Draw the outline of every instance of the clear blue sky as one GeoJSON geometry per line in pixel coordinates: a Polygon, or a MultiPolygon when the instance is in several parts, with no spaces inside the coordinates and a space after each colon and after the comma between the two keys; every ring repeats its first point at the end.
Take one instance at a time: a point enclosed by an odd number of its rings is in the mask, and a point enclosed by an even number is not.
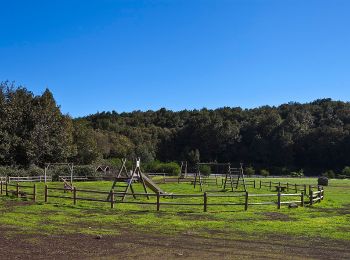
{"type": "Polygon", "coordinates": [[[36,94],[42,93],[46,87],[50,89],[64,112],[76,117],[106,110],[127,111],[166,108],[176,110],[207,107],[238,106],[250,108],[267,104],[276,105],[291,101],[304,102],[326,97],[346,101],[350,100],[350,0],[231,0],[135,1],[129,0],[61,1],[10,1],[0,0],[0,81],[9,80],[25,86],[36,94]]]}

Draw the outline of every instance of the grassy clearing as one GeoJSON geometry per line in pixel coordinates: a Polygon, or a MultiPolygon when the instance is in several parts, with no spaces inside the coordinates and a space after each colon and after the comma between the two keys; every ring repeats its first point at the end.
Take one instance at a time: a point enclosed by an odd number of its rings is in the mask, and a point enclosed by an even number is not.
{"type": "MultiPolygon", "coordinates": [[[[331,180],[329,185],[326,189],[325,199],[322,203],[309,207],[294,209],[283,207],[279,210],[274,206],[250,206],[246,212],[243,206],[209,207],[209,213],[202,213],[202,206],[162,206],[159,213],[153,205],[117,204],[115,209],[110,209],[109,203],[78,201],[78,205],[73,206],[72,200],[66,200],[51,198],[47,204],[43,203],[44,185],[38,183],[38,203],[24,202],[20,199],[4,197],[0,197],[0,222],[8,228],[7,234],[22,233],[60,234],[65,233],[100,234],[118,235],[122,230],[132,229],[169,234],[186,233],[196,234],[202,236],[213,236],[237,239],[256,238],[260,239],[272,235],[287,235],[293,237],[307,237],[314,238],[321,237],[331,239],[350,240],[350,180],[331,180]]],[[[170,193],[194,194],[200,192],[188,184],[167,183],[160,185],[162,189],[170,193]]],[[[111,182],[76,182],[76,187],[82,189],[90,189],[108,191],[111,186],[111,182]]],[[[316,179],[309,178],[295,179],[274,179],[274,181],[316,185],[316,179]]],[[[236,203],[239,199],[209,198],[209,204],[224,200],[236,203]]],[[[250,193],[271,193],[267,188],[259,189],[248,188],[250,193]]],[[[49,183],[50,187],[62,187],[62,183],[49,183]]],[[[142,192],[142,185],[135,185],[137,191],[142,192]]],[[[202,202],[202,198],[195,198],[190,201],[202,202]]],[[[87,194],[79,194],[78,196],[92,196],[87,194]]],[[[172,201],[169,197],[164,199],[164,201],[172,201]]],[[[179,201],[185,201],[189,199],[175,199],[179,201]]],[[[137,200],[147,200],[144,198],[137,198],[137,200]]],[[[277,198],[268,198],[267,200],[274,200],[277,198]]],[[[99,195],[101,199],[106,195],[99,195]]],[[[156,199],[151,197],[150,202],[156,199]]],[[[70,192],[65,195],[71,196],[70,192]]]]}

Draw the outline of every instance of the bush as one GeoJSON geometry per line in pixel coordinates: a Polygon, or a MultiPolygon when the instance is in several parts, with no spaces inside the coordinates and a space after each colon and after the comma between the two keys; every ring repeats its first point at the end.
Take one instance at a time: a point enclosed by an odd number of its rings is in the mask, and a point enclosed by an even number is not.
{"type": "Polygon", "coordinates": [[[144,164],[143,168],[145,172],[150,173],[167,173],[171,175],[176,176],[180,174],[180,167],[176,162],[162,163],[158,161],[154,161],[144,164]]]}
{"type": "Polygon", "coordinates": [[[181,170],[179,165],[175,162],[170,162],[168,163],[162,163],[162,167],[165,172],[171,175],[175,176],[179,175],[179,174],[181,170]]]}
{"type": "Polygon", "coordinates": [[[301,170],[300,170],[297,172],[291,172],[291,177],[295,177],[295,178],[299,177],[300,178],[304,176],[304,173],[302,168],[301,170]]]}
{"type": "Polygon", "coordinates": [[[28,176],[28,171],[26,171],[23,169],[15,167],[12,167],[0,166],[0,176],[4,176],[2,177],[9,176],[13,177],[20,176],[28,176]]]}
{"type": "Polygon", "coordinates": [[[335,174],[333,170],[329,170],[325,172],[321,175],[324,177],[331,178],[329,179],[334,179],[335,178],[335,174]]]}
{"type": "Polygon", "coordinates": [[[348,177],[350,177],[350,167],[348,166],[346,166],[342,171],[342,175],[344,175],[348,177]]]}
{"type": "Polygon", "coordinates": [[[265,169],[261,169],[260,172],[261,175],[265,177],[269,176],[270,175],[269,171],[265,169]]]}
{"type": "Polygon", "coordinates": [[[250,177],[255,174],[255,169],[254,168],[250,166],[250,167],[245,168],[245,174],[249,177],[250,177]]]}
{"type": "Polygon", "coordinates": [[[211,173],[211,167],[208,165],[200,165],[199,169],[202,175],[207,176],[209,176],[211,173]]]}

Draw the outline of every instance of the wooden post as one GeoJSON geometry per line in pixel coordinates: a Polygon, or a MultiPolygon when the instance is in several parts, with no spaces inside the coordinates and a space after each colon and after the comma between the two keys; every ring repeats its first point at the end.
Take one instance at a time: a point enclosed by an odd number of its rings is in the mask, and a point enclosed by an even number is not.
{"type": "Polygon", "coordinates": [[[287,192],[289,192],[289,183],[287,181],[287,192]]]}
{"type": "Polygon", "coordinates": [[[313,192],[311,188],[309,191],[310,201],[310,205],[313,205],[313,192]]]}
{"type": "Polygon", "coordinates": [[[44,200],[47,204],[48,200],[48,187],[49,186],[45,185],[44,198],[44,200]]]}
{"type": "Polygon", "coordinates": [[[6,180],[5,185],[5,195],[8,196],[8,183],[6,180]]]}
{"type": "Polygon", "coordinates": [[[254,190],[256,187],[256,180],[254,178],[254,190]]]}
{"type": "Polygon", "coordinates": [[[204,212],[207,212],[207,193],[205,192],[203,193],[204,199],[204,212]]]}
{"type": "Polygon", "coordinates": [[[111,205],[112,210],[114,207],[114,203],[115,199],[114,194],[114,190],[113,189],[110,191],[111,205]]]}
{"type": "Polygon", "coordinates": [[[278,198],[277,204],[277,208],[280,209],[281,207],[281,196],[280,189],[277,194],[278,198]]]}
{"type": "Polygon", "coordinates": [[[295,193],[297,193],[297,184],[293,185],[295,186],[295,193]]]}
{"type": "Polygon", "coordinates": [[[1,182],[0,187],[1,185],[1,193],[0,193],[2,196],[3,192],[3,182],[1,180],[0,184],[1,182]]]}
{"type": "Polygon", "coordinates": [[[245,197],[245,211],[247,211],[248,207],[248,196],[249,198],[248,192],[246,192],[245,197]]]}
{"type": "Polygon", "coordinates": [[[318,195],[319,199],[319,203],[320,203],[322,198],[322,193],[321,188],[322,187],[318,186],[318,193],[319,191],[318,195]]]}
{"type": "Polygon", "coordinates": [[[304,207],[304,194],[302,191],[301,196],[301,207],[304,207]]]}
{"type": "Polygon", "coordinates": [[[35,203],[36,199],[36,184],[34,184],[33,187],[33,200],[35,203]]]}
{"type": "Polygon", "coordinates": [[[304,193],[305,195],[307,191],[306,184],[304,184],[304,193]]]}
{"type": "Polygon", "coordinates": [[[272,188],[272,181],[270,181],[270,191],[272,188]]]}
{"type": "Polygon", "coordinates": [[[157,211],[161,210],[160,209],[160,192],[157,192],[157,211]]]}
{"type": "Polygon", "coordinates": [[[259,188],[261,189],[262,185],[262,181],[260,179],[260,184],[259,188]]]}
{"type": "Polygon", "coordinates": [[[20,197],[19,190],[19,184],[17,181],[16,186],[16,195],[18,199],[20,197]]]}
{"type": "Polygon", "coordinates": [[[77,197],[77,192],[76,187],[73,187],[73,204],[76,205],[77,197]]]}

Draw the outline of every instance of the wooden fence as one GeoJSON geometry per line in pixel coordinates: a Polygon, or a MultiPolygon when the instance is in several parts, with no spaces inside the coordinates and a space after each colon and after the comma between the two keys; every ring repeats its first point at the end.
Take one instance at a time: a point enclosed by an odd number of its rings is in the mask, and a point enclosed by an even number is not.
{"type": "Polygon", "coordinates": [[[36,201],[37,197],[37,191],[36,184],[30,185],[23,185],[18,183],[14,184],[13,184],[6,182],[1,181],[0,184],[0,194],[3,195],[9,196],[10,194],[17,197],[18,198],[30,198],[34,201],[36,201]]]}
{"type": "Polygon", "coordinates": [[[50,194],[50,191],[64,191],[64,188],[60,188],[48,187],[46,184],[45,188],[44,197],[45,202],[49,202],[49,198],[55,198],[72,200],[73,204],[76,205],[79,200],[91,201],[109,203],[113,209],[118,204],[130,204],[153,205],[155,206],[157,211],[159,211],[162,205],[173,206],[201,206],[206,213],[209,207],[218,206],[243,206],[246,211],[250,205],[251,206],[276,205],[279,210],[284,205],[288,205],[294,203],[298,204],[303,207],[305,205],[312,205],[317,202],[321,202],[324,197],[324,191],[322,187],[319,187],[318,191],[310,190],[309,196],[303,192],[288,194],[279,192],[276,194],[251,194],[247,192],[242,193],[220,194],[213,194],[205,192],[202,194],[162,194],[132,193],[116,192],[112,190],[108,191],[101,191],[81,189],[74,187],[71,196],[50,194]],[[117,199],[125,195],[130,196],[137,196],[146,198],[152,197],[157,199],[154,201],[142,201],[138,200],[126,201],[118,201],[117,199]],[[210,198],[241,198],[243,202],[210,202],[210,198]],[[256,202],[251,202],[251,198],[268,198],[276,198],[272,201],[256,202]],[[176,202],[176,198],[184,198],[189,199],[185,202],[176,202]],[[96,194],[103,195],[107,199],[96,198],[96,194]],[[282,200],[283,197],[293,198],[293,200],[285,201],[282,200]],[[202,198],[201,201],[190,202],[194,198],[202,198]],[[91,194],[91,197],[80,196],[83,194],[91,194]],[[175,199],[173,201],[164,201],[165,198],[175,199]],[[110,199],[107,200],[108,194],[110,199]]]}
{"type": "MultiPolygon", "coordinates": [[[[45,180],[45,176],[19,176],[13,177],[9,176],[8,178],[8,182],[44,182],[45,180]]],[[[51,176],[47,176],[47,181],[52,181],[52,177],[51,176]]]]}

